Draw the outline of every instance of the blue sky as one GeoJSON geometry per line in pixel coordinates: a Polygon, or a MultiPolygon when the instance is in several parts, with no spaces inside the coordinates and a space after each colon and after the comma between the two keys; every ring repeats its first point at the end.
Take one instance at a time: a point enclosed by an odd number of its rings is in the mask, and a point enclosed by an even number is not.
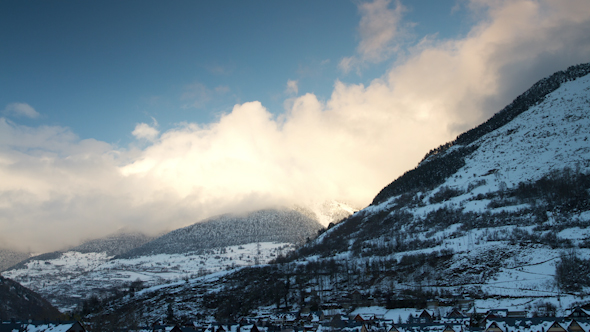
{"type": "Polygon", "coordinates": [[[451,1],[369,0],[324,0],[320,1],[85,1],[0,1],[0,247],[38,252],[61,249],[88,239],[120,232],[139,231],[154,234],[184,226],[214,215],[282,206],[305,206],[320,214],[324,205],[337,200],[361,208],[369,204],[380,189],[417,164],[427,152],[486,120],[540,79],[569,66],[590,61],[590,3],[586,0],[462,0],[451,1]]]}
{"type": "MultiPolygon", "coordinates": [[[[324,100],[329,99],[335,79],[353,83],[367,83],[383,74],[394,58],[365,66],[361,72],[344,73],[337,67],[341,58],[354,54],[359,39],[358,24],[360,16],[356,1],[331,1],[280,2],[266,1],[176,1],[171,3],[156,1],[117,1],[93,2],[63,1],[3,2],[0,14],[0,41],[3,46],[0,55],[0,107],[16,102],[27,103],[43,116],[31,121],[12,119],[18,122],[33,126],[44,124],[66,126],[82,138],[92,138],[125,146],[134,137],[130,134],[137,123],[156,120],[162,130],[182,121],[204,123],[215,121],[220,114],[230,112],[234,104],[257,100],[275,114],[284,112],[283,104],[288,80],[297,81],[299,95],[310,92],[324,100]]],[[[445,38],[468,31],[469,21],[456,1],[413,1],[406,4],[404,25],[407,33],[402,42],[410,44],[426,36],[435,34],[445,38]]]]}

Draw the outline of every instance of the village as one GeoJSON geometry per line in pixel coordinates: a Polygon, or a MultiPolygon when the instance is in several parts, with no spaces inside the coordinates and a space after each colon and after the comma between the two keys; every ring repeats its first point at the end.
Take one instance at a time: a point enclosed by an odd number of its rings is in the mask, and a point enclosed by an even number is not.
{"type": "Polygon", "coordinates": [[[129,332],[326,332],[330,331],[361,332],[590,332],[590,306],[577,307],[566,310],[568,314],[560,317],[552,316],[552,312],[541,312],[542,316],[525,311],[510,311],[506,309],[495,309],[479,313],[473,307],[466,309],[447,307],[438,307],[434,309],[411,310],[405,321],[399,316],[397,321],[389,316],[367,312],[370,307],[350,315],[336,314],[330,315],[322,311],[313,311],[290,313],[283,313],[242,318],[236,322],[206,322],[190,321],[182,323],[167,323],[163,321],[154,322],[150,326],[123,328],[97,322],[63,321],[36,321],[28,320],[22,321],[14,319],[0,322],[0,332],[91,332],[96,331],[129,332]]]}

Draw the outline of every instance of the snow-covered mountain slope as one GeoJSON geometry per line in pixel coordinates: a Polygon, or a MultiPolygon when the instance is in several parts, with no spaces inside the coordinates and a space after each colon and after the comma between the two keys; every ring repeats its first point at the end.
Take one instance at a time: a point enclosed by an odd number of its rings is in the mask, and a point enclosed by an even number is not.
{"type": "MultiPolygon", "coordinates": [[[[454,145],[443,153],[448,156],[461,149],[467,149],[472,152],[464,157],[462,167],[445,179],[443,183],[430,190],[419,193],[420,187],[409,190],[405,194],[415,192],[421,206],[410,210],[423,218],[428,212],[444,206],[463,208],[466,212],[480,212],[506,211],[505,207],[499,210],[489,209],[490,199],[480,199],[481,195],[508,191],[517,188],[519,184],[533,183],[546,176],[557,176],[559,171],[567,170],[571,173],[586,174],[590,171],[590,76],[585,76],[574,81],[562,84],[561,88],[547,95],[543,101],[516,117],[509,123],[466,146],[454,145]]],[[[387,201],[371,206],[364,210],[363,214],[375,213],[399,204],[399,196],[392,196],[387,201]]],[[[425,159],[419,167],[433,161],[425,159]]],[[[531,206],[526,204],[517,207],[521,209],[531,206]]]]}
{"type": "Polygon", "coordinates": [[[465,192],[482,181],[487,181],[475,193],[504,190],[516,187],[519,183],[535,181],[552,172],[567,167],[577,171],[587,173],[590,167],[590,76],[586,76],[571,82],[564,83],[559,90],[547,95],[544,101],[528,110],[497,130],[488,134],[471,144],[478,148],[466,158],[465,165],[457,172],[447,179],[443,185],[452,188],[456,188],[465,192]]]}
{"type": "Polygon", "coordinates": [[[18,268],[9,270],[2,273],[4,277],[12,279],[41,294],[63,312],[75,310],[83,301],[95,296],[101,298],[120,294],[128,290],[132,282],[140,280],[145,287],[159,285],[244,266],[265,263],[283,253],[294,249],[291,243],[270,243],[266,242],[204,250],[199,252],[176,254],[158,254],[125,259],[115,259],[104,252],[93,252],[83,253],[75,251],[68,251],[47,259],[37,259],[28,261],[18,268]]]}
{"type": "MultiPolygon", "coordinates": [[[[493,295],[527,295],[542,290],[548,294],[557,294],[556,269],[564,252],[575,249],[580,258],[590,258],[587,248],[590,241],[590,100],[590,65],[569,69],[582,77],[572,77],[570,81],[562,80],[563,74],[555,75],[560,87],[544,94],[525,110],[518,113],[502,112],[510,120],[496,119],[502,126],[467,141],[459,139],[438,149],[437,154],[431,154],[415,169],[386,187],[374,203],[327,232],[304,250],[306,255],[314,254],[324,256],[328,252],[346,257],[372,257],[379,260],[401,260],[402,255],[414,255],[450,251],[452,259],[410,275],[421,282],[437,287],[458,286],[493,295]],[[526,272],[532,261],[537,272],[526,272]],[[491,257],[485,258],[489,252],[496,253],[491,257]],[[461,273],[454,273],[458,266],[461,273]]],[[[532,97],[530,90],[522,96],[532,97]]]]}
{"type": "Polygon", "coordinates": [[[137,248],[120,255],[121,258],[127,258],[160,254],[177,254],[244,244],[260,242],[295,243],[303,243],[308,238],[313,238],[322,227],[317,221],[299,212],[289,209],[270,209],[261,210],[239,215],[227,214],[211,218],[180,229],[172,231],[137,248]]]}
{"type": "Polygon", "coordinates": [[[419,165],[384,188],[369,206],[330,228],[313,241],[263,267],[247,268],[206,279],[189,280],[188,285],[178,284],[110,302],[97,310],[101,314],[124,313],[139,305],[151,308],[143,313],[148,318],[158,318],[165,314],[166,303],[176,303],[175,309],[187,315],[198,312],[226,319],[235,318],[249,311],[262,312],[271,308],[295,310],[306,307],[373,304],[392,307],[401,305],[420,306],[433,297],[456,299],[459,294],[469,295],[474,301],[484,302],[493,297],[509,297],[529,301],[543,299],[562,309],[576,302],[589,302],[590,280],[585,272],[590,270],[590,63],[557,73],[538,83],[485,123],[459,136],[456,140],[430,152],[419,165]]]}

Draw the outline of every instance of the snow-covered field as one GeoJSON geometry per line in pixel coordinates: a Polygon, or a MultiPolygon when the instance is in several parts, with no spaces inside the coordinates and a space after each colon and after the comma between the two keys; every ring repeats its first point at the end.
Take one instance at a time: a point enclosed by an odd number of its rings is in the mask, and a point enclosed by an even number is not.
{"type": "Polygon", "coordinates": [[[263,242],[206,250],[199,252],[180,254],[144,256],[131,259],[114,259],[103,253],[93,253],[65,252],[59,258],[47,260],[35,260],[27,263],[25,268],[2,272],[3,276],[16,281],[48,298],[59,310],[66,311],[74,309],[81,299],[86,299],[93,295],[104,296],[123,290],[133,281],[142,280],[144,287],[168,283],[244,266],[267,263],[278,255],[293,250],[293,245],[288,243],[275,243],[263,242]]]}

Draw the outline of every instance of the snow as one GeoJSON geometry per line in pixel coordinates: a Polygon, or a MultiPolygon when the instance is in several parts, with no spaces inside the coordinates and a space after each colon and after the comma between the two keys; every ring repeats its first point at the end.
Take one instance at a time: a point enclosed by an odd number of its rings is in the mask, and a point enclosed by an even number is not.
{"type": "Polygon", "coordinates": [[[480,146],[466,161],[466,165],[458,172],[447,180],[444,185],[466,189],[470,183],[485,179],[487,184],[480,187],[479,192],[496,191],[503,181],[509,189],[520,182],[536,180],[554,170],[562,169],[566,165],[576,165],[584,171],[590,170],[590,105],[588,96],[590,92],[590,76],[586,76],[573,81],[564,83],[561,88],[547,95],[544,101],[518,116],[506,125],[484,136],[472,144],[480,146]]]}
{"type": "Polygon", "coordinates": [[[69,323],[71,324],[61,324],[57,325],[53,324],[47,324],[41,325],[27,324],[24,329],[25,331],[30,332],[65,332],[72,327],[73,323],[69,323]]]}
{"type": "Polygon", "coordinates": [[[258,263],[265,263],[281,254],[293,250],[294,244],[282,243],[261,242],[223,248],[212,249],[205,252],[180,254],[162,254],[126,259],[114,259],[103,253],[83,253],[71,251],[63,253],[59,258],[47,260],[35,260],[27,263],[25,268],[1,272],[3,276],[14,280],[52,300],[52,304],[62,311],[73,310],[79,301],[94,295],[102,296],[101,290],[106,290],[114,288],[124,288],[131,282],[138,280],[144,281],[144,286],[168,287],[172,283],[183,283],[181,280],[229,270],[258,263]],[[77,302],[72,303],[72,298],[78,298],[77,302]],[[68,293],[64,293],[63,289],[70,289],[68,293]]]}
{"type": "MultiPolygon", "coordinates": [[[[440,208],[458,209],[463,212],[484,213],[518,213],[532,208],[530,204],[503,202],[501,207],[490,208],[492,200],[485,197],[486,194],[513,188],[521,182],[535,181],[552,172],[567,167],[586,173],[590,171],[590,75],[562,84],[561,88],[547,95],[543,101],[522,113],[506,125],[480,138],[472,144],[479,147],[465,161],[465,165],[438,187],[418,196],[424,204],[419,206],[402,207],[403,211],[411,213],[417,221],[440,208]],[[458,190],[459,195],[435,204],[429,202],[443,187],[458,190]]],[[[455,265],[450,269],[473,264],[475,257],[491,252],[512,252],[510,261],[504,260],[494,273],[493,279],[478,285],[486,293],[514,297],[524,296],[532,298],[559,295],[554,280],[555,265],[559,258],[561,251],[541,246],[516,248],[505,241],[514,229],[534,233],[533,226],[504,226],[459,232],[461,224],[454,224],[442,230],[417,232],[411,237],[422,239],[442,239],[442,244],[434,247],[390,255],[382,258],[388,259],[406,254],[428,253],[443,249],[452,249],[455,253],[455,265]]],[[[590,239],[590,229],[574,227],[561,230],[556,236],[578,242],[590,239]]],[[[363,209],[359,213],[366,217],[392,209],[400,196],[393,196],[380,204],[363,209]]],[[[569,216],[572,221],[590,221],[590,210],[569,216]]],[[[586,258],[590,257],[588,249],[579,249],[576,254],[586,258]]],[[[374,240],[365,241],[369,243],[377,243],[384,238],[376,236],[374,240]]],[[[453,145],[446,153],[459,148],[453,145]]],[[[554,219],[548,214],[550,222],[554,219]]],[[[341,253],[346,258],[348,253],[341,253]]]]}
{"type": "Polygon", "coordinates": [[[582,240],[590,238],[590,229],[585,228],[583,229],[578,227],[575,227],[571,228],[565,229],[557,233],[558,237],[565,238],[573,240],[582,240]]]}
{"type": "Polygon", "coordinates": [[[375,306],[371,307],[360,307],[351,312],[349,316],[354,317],[359,314],[362,316],[367,314],[380,316],[384,319],[392,322],[396,324],[400,322],[400,318],[402,323],[406,323],[411,314],[414,318],[422,313],[423,309],[407,308],[387,309],[383,307],[375,306]]]}
{"type": "MultiPolygon", "coordinates": [[[[423,203],[401,209],[413,215],[416,222],[422,221],[428,214],[442,208],[454,209],[476,213],[515,213],[531,208],[528,204],[509,202],[493,209],[495,197],[487,194],[513,188],[521,182],[537,180],[553,171],[566,167],[575,168],[582,172],[590,172],[590,75],[564,84],[561,88],[546,96],[545,100],[521,114],[506,125],[482,137],[472,144],[479,147],[465,160],[465,165],[438,187],[428,192],[418,194],[423,203]],[[444,187],[457,190],[459,195],[431,205],[429,201],[444,187]]],[[[419,229],[405,236],[420,240],[437,239],[432,247],[390,254],[378,257],[358,257],[347,251],[337,253],[332,257],[337,260],[345,260],[361,269],[369,261],[383,259],[400,261],[404,255],[429,254],[449,248],[454,253],[452,261],[443,270],[434,270],[438,273],[449,273],[449,281],[429,284],[432,280],[426,280],[419,285],[432,291],[443,290],[457,295],[466,290],[478,290],[490,297],[473,301],[477,312],[503,308],[513,311],[523,311],[543,301],[552,303],[561,311],[586,298],[561,293],[555,284],[555,267],[564,251],[533,243],[509,243],[510,235],[517,231],[541,234],[533,225],[512,225],[465,230],[462,223],[455,223],[443,229],[419,229]]],[[[104,254],[67,253],[58,259],[31,263],[26,269],[9,271],[3,274],[32,288],[53,294],[64,287],[72,287],[74,292],[93,287],[124,284],[140,278],[148,287],[136,293],[136,297],[147,296],[151,293],[179,294],[190,289],[199,288],[205,292],[216,292],[224,287],[218,280],[237,269],[258,263],[265,263],[281,252],[292,250],[292,247],[276,243],[260,243],[260,255],[256,244],[217,249],[208,254],[156,255],[131,259],[112,260],[104,254]],[[52,274],[53,279],[44,278],[52,274]],[[41,285],[40,280],[48,284],[41,285]]],[[[422,310],[410,309],[390,309],[375,306],[356,308],[350,315],[379,315],[394,322],[407,321],[410,315],[417,316],[422,310]]],[[[400,196],[394,196],[377,205],[367,207],[355,214],[365,220],[372,215],[392,210],[400,196]]],[[[416,282],[398,282],[391,279],[382,281],[362,290],[368,294],[383,289],[415,289],[416,282]]],[[[560,230],[557,236],[579,242],[590,239],[590,228],[569,227],[560,230]]],[[[590,221],[590,210],[567,216],[572,221],[590,221]]],[[[294,262],[299,265],[322,260],[319,254],[294,262]]],[[[377,234],[366,243],[377,243],[384,240],[388,235],[377,234]]],[[[590,258],[590,249],[579,248],[576,253],[583,258],[590,258]]],[[[328,298],[333,285],[327,284],[323,291],[328,298]]],[[[347,209],[335,203],[326,208],[347,209]]],[[[313,212],[322,211],[326,206],[316,206],[313,212]]],[[[259,308],[259,312],[269,312],[271,307],[259,308]]],[[[327,231],[315,241],[320,241],[331,231],[327,231]]],[[[454,145],[447,152],[460,148],[454,145]]],[[[554,222],[550,215],[548,225],[554,222]]],[[[354,242],[355,237],[344,241],[354,242]]],[[[411,225],[404,225],[409,230],[411,225]]]]}
{"type": "Polygon", "coordinates": [[[334,223],[341,220],[346,217],[353,214],[359,210],[359,209],[345,203],[333,200],[329,200],[322,203],[311,203],[305,206],[306,208],[312,211],[315,215],[315,219],[321,224],[326,228],[330,223],[334,223]]]}

